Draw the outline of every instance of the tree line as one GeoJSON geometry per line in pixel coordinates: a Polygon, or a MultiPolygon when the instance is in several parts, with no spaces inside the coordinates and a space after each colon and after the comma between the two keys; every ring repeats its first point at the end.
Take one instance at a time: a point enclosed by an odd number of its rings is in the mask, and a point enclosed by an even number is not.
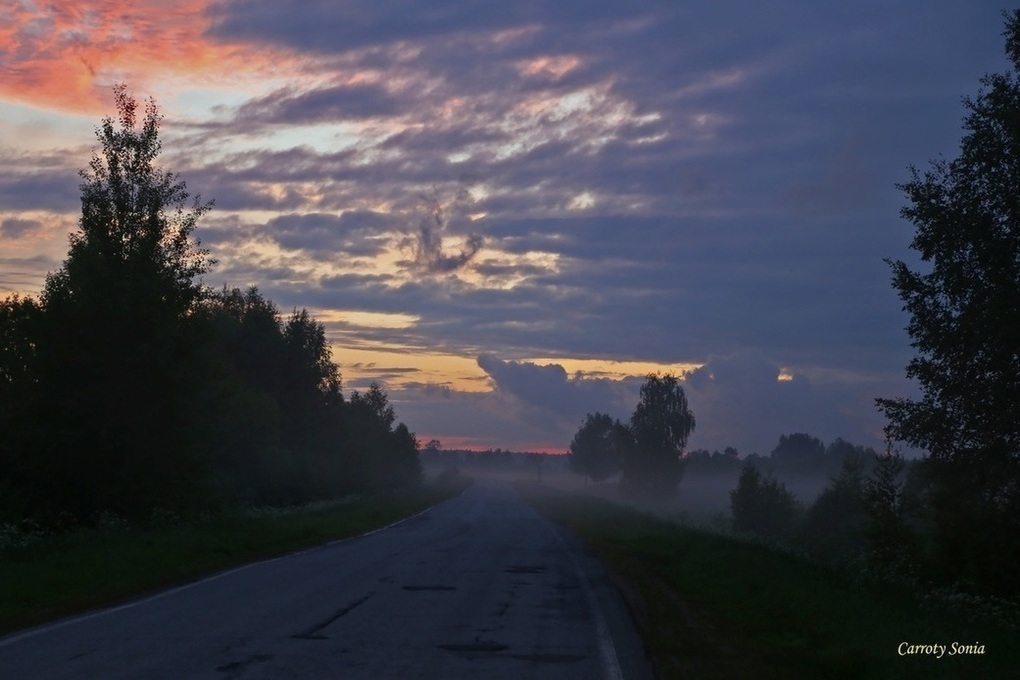
{"type": "Polygon", "coordinates": [[[240,503],[295,503],[352,493],[392,489],[417,484],[421,476],[415,436],[397,418],[384,392],[376,385],[345,398],[323,326],[304,309],[285,315],[255,288],[213,290],[201,282],[214,263],[192,233],[212,204],[190,195],[182,178],[158,167],[160,112],[152,99],[143,110],[122,84],[115,89],[117,119],[105,118],[96,131],[100,147],[80,177],[82,213],[62,267],[48,275],[39,298],[12,296],[0,302],[0,519],[30,518],[45,523],[90,522],[103,513],[142,518],[157,508],[182,512],[240,503]]]}
{"type": "MultiPolygon", "coordinates": [[[[1020,561],[1020,10],[1005,11],[1005,52],[1011,67],[1005,72],[983,76],[978,96],[963,101],[966,112],[958,157],[936,159],[924,173],[912,167],[909,181],[897,185],[908,200],[900,215],[915,228],[911,247],[920,259],[915,265],[889,259],[893,284],[910,319],[906,328],[915,352],[905,372],[921,388],[921,398],[878,398],[875,403],[887,419],[886,434],[891,446],[885,455],[848,459],[819,498],[804,512],[783,484],[753,461],[745,463],[731,499],[735,528],[775,536],[799,536],[801,542],[823,555],[865,547],[879,568],[925,582],[1011,597],[1020,592],[1017,565],[1020,561]],[[903,442],[925,453],[921,460],[908,464],[893,451],[893,442],[903,442]],[[863,463],[871,461],[872,472],[865,476],[863,463]]],[[[608,476],[620,455],[632,465],[639,459],[627,450],[638,442],[632,421],[629,427],[596,413],[583,423],[570,449],[584,472],[595,478],[608,476]]],[[[652,447],[669,467],[675,477],[680,457],[677,450],[652,447]]],[[[736,456],[720,457],[721,464],[734,463],[736,456]]]]}

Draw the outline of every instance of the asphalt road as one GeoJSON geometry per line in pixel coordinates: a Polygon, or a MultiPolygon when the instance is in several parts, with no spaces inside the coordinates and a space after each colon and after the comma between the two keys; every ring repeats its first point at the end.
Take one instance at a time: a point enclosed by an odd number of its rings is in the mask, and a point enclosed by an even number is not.
{"type": "Polygon", "coordinates": [[[640,680],[652,675],[626,610],[599,563],[569,533],[536,514],[506,485],[479,482],[459,496],[392,527],[286,557],[253,564],[135,602],[0,638],[0,678],[13,678],[182,679],[328,678],[517,679],[528,678],[640,680]]]}

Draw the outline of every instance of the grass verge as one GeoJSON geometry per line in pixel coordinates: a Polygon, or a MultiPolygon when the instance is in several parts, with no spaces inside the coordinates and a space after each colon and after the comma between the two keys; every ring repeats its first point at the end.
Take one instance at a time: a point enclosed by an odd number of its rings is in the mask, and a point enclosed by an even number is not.
{"type": "Polygon", "coordinates": [[[523,496],[548,517],[573,529],[609,565],[630,605],[649,654],[663,678],[976,678],[1013,677],[1020,665],[1020,652],[1013,641],[1017,632],[925,611],[915,594],[890,586],[864,586],[810,561],[760,545],[684,527],[600,499],[532,486],[520,489],[523,496]],[[942,659],[930,654],[900,655],[900,645],[946,645],[942,659]],[[984,654],[950,654],[954,642],[964,645],[983,644],[984,654]]]}
{"type": "Polygon", "coordinates": [[[122,528],[90,529],[52,537],[29,546],[0,551],[0,634],[130,599],[197,579],[205,575],[258,560],[270,558],[382,527],[461,492],[463,484],[431,485],[407,494],[361,499],[309,511],[259,513],[254,516],[225,517],[196,524],[141,530],[122,528]]]}

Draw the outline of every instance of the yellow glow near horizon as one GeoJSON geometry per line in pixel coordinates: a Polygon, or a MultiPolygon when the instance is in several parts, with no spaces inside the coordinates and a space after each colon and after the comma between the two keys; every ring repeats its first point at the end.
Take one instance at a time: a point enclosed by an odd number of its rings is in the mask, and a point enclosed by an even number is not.
{"type": "Polygon", "coordinates": [[[696,363],[665,363],[634,361],[620,361],[607,359],[536,358],[526,360],[539,365],[560,364],[568,374],[572,375],[580,372],[584,378],[592,378],[601,377],[618,380],[628,377],[645,376],[651,373],[670,373],[679,376],[699,368],[704,364],[696,363]]]}
{"type": "Polygon", "coordinates": [[[490,392],[491,387],[484,371],[479,367],[475,358],[435,352],[410,351],[406,348],[386,347],[364,349],[346,348],[334,348],[333,359],[339,363],[344,381],[372,379],[388,370],[414,368],[419,370],[407,374],[405,380],[387,380],[387,388],[403,389],[410,383],[431,383],[462,392],[490,392]]]}
{"type": "MultiPolygon", "coordinates": [[[[402,378],[388,377],[386,384],[389,389],[403,389],[414,384],[436,384],[456,391],[481,393],[491,391],[492,385],[487,375],[478,365],[475,357],[433,352],[425,352],[393,345],[359,348],[334,346],[334,360],[338,362],[345,381],[374,379],[386,373],[407,371],[402,378]]],[[[702,366],[697,363],[663,363],[601,359],[533,358],[521,361],[541,365],[556,364],[562,366],[570,377],[580,374],[582,379],[599,379],[621,380],[629,377],[644,376],[650,373],[670,373],[680,376],[702,366]]]]}
{"type": "Polygon", "coordinates": [[[413,326],[420,320],[420,316],[401,313],[390,313],[362,311],[339,309],[317,309],[310,311],[317,321],[324,323],[341,323],[366,328],[405,329],[413,326]]]}

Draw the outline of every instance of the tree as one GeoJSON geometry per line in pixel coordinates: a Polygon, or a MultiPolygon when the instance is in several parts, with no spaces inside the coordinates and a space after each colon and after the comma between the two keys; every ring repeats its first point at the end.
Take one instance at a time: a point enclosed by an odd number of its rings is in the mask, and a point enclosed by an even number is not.
{"type": "Polygon", "coordinates": [[[344,412],[346,429],[352,451],[352,462],[360,487],[367,490],[380,490],[415,486],[420,483],[422,471],[418,455],[419,444],[414,434],[402,423],[396,423],[395,411],[386,394],[378,384],[372,383],[368,391],[363,393],[356,391],[352,394],[344,412]]]}
{"type": "Polygon", "coordinates": [[[190,204],[186,184],[173,173],[161,170],[155,163],[162,149],[158,136],[162,117],[153,99],[148,102],[140,127],[137,120],[138,104],[123,84],[114,87],[119,129],[112,118],[105,118],[96,133],[102,149],[93,155],[88,170],[81,171],[82,216],[79,221],[79,232],[71,235],[69,254],[61,270],[48,276],[43,297],[47,303],[64,296],[91,301],[93,295],[120,293],[117,303],[157,304],[157,311],[167,306],[175,311],[187,311],[207,293],[195,280],[208,271],[211,262],[192,235],[199,219],[212,208],[212,203],[203,203],[198,195],[190,204]]]}
{"type": "MultiPolygon", "coordinates": [[[[987,88],[974,99],[964,99],[968,112],[960,154],[954,161],[936,160],[923,175],[911,167],[911,181],[898,185],[911,202],[900,213],[917,228],[911,246],[930,267],[926,272],[913,270],[903,261],[890,261],[894,284],[911,318],[907,330],[918,353],[908,364],[906,374],[919,382],[924,396],[918,401],[904,398],[877,400],[889,420],[888,428],[895,439],[926,449],[936,460],[950,460],[983,452],[1015,458],[1020,449],[1020,289],[1020,77],[1015,70],[1005,74],[989,75],[980,81],[987,88]]],[[[1020,9],[1007,16],[1007,54],[1016,69],[1020,69],[1020,9]]]]}
{"type": "Polygon", "coordinates": [[[662,375],[650,374],[640,389],[640,400],[631,418],[629,429],[634,443],[624,453],[621,487],[628,494],[660,499],[669,497],[675,493],[683,474],[682,454],[688,438],[696,424],[679,379],[671,374],[662,375]]]}
{"type": "Polygon", "coordinates": [[[897,569],[902,570],[910,568],[909,561],[915,550],[915,538],[907,521],[908,508],[905,499],[904,467],[905,463],[899,452],[894,450],[890,444],[884,454],[878,457],[874,470],[865,482],[864,489],[867,516],[866,533],[871,550],[870,561],[875,568],[883,570],[897,569]]]}
{"type": "Polygon", "coordinates": [[[799,539],[815,557],[830,562],[849,561],[860,557],[864,551],[865,541],[865,529],[867,520],[864,477],[865,457],[856,455],[843,457],[841,471],[821,492],[805,513],[803,524],[799,533],[799,539]]]}
{"type": "Polygon", "coordinates": [[[733,530],[740,532],[749,532],[770,538],[783,538],[791,533],[799,508],[795,498],[782,483],[777,481],[770,473],[764,477],[752,462],[746,462],[741,471],[737,487],[730,492],[731,510],[733,517],[733,530]]]}
{"type": "Polygon", "coordinates": [[[597,483],[604,481],[618,472],[620,468],[621,451],[624,440],[629,434],[621,423],[608,415],[597,412],[586,416],[585,421],[574,436],[569,447],[570,466],[573,471],[583,475],[597,483]]]}
{"type": "Polygon", "coordinates": [[[795,433],[788,435],[781,435],[777,445],[770,454],[771,461],[774,467],[796,474],[815,474],[821,472],[825,466],[825,446],[820,440],[806,433],[795,433]]]}
{"type": "Polygon", "coordinates": [[[43,506],[58,504],[83,516],[105,509],[128,514],[146,512],[154,507],[187,504],[197,491],[203,472],[194,431],[188,424],[200,403],[194,398],[204,384],[194,312],[208,292],[198,279],[211,264],[192,236],[196,223],[212,206],[197,198],[191,203],[184,181],[155,165],[161,149],[158,135],[161,116],[152,100],[139,123],[137,103],[122,84],[114,89],[118,121],[106,117],[95,132],[101,147],[81,175],[82,213],[62,268],[48,275],[41,298],[44,312],[37,337],[36,364],[39,387],[33,426],[36,495],[43,506]]]}
{"type": "MultiPolygon", "coordinates": [[[[907,365],[906,375],[920,383],[922,398],[878,398],[877,403],[888,419],[888,437],[927,450],[942,488],[946,513],[937,521],[946,558],[977,565],[990,547],[975,544],[975,524],[1020,533],[1020,311],[1020,41],[1020,9],[1005,14],[1006,53],[1013,67],[1007,73],[984,76],[978,97],[963,100],[967,113],[958,158],[934,160],[923,174],[911,167],[911,180],[899,186],[910,202],[900,213],[916,227],[911,247],[926,265],[917,271],[902,261],[889,261],[893,283],[910,317],[907,330],[917,354],[907,365]]],[[[1020,550],[1012,540],[1014,565],[1020,550]]]]}
{"type": "Polygon", "coordinates": [[[0,522],[8,515],[15,519],[21,512],[24,501],[20,490],[25,488],[24,470],[26,461],[22,454],[26,447],[32,406],[36,402],[37,378],[37,335],[42,309],[34,299],[15,295],[0,301],[0,522]]]}

